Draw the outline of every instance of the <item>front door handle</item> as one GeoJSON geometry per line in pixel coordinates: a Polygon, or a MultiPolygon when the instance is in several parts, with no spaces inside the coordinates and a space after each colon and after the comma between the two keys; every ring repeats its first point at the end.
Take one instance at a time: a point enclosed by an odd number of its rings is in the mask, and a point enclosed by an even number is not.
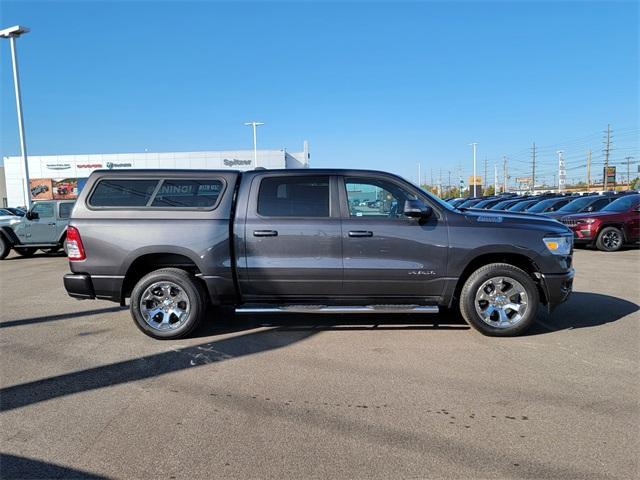
{"type": "Polygon", "coordinates": [[[253,235],[256,237],[274,237],[278,235],[278,232],[274,230],[254,230],[253,235]]]}
{"type": "Polygon", "coordinates": [[[371,237],[373,236],[373,232],[371,231],[349,231],[348,233],[349,237],[371,237]]]}
{"type": "Polygon", "coordinates": [[[52,223],[48,223],[48,225],[53,226],[57,225],[56,224],[55,222],[50,222],[52,223]]]}

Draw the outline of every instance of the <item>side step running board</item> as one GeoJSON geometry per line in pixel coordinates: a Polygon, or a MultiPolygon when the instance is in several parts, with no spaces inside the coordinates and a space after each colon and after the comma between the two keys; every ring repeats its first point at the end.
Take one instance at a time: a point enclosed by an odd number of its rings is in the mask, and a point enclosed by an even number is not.
{"type": "Polygon", "coordinates": [[[439,312],[439,306],[403,305],[381,305],[359,306],[333,306],[311,305],[287,305],[289,306],[265,307],[240,307],[235,309],[236,313],[243,314],[266,313],[311,313],[315,314],[322,313],[330,314],[353,313],[425,313],[434,314],[439,312]]]}

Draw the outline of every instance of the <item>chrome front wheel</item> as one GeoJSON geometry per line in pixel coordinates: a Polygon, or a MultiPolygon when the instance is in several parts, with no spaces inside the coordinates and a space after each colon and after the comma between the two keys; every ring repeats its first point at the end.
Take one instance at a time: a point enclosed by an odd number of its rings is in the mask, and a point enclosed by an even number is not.
{"type": "Polygon", "coordinates": [[[482,283],[475,296],[475,304],[476,312],[484,322],[493,327],[498,328],[508,328],[513,326],[520,322],[524,316],[528,307],[528,296],[524,286],[515,279],[505,276],[491,278],[482,283]]]}

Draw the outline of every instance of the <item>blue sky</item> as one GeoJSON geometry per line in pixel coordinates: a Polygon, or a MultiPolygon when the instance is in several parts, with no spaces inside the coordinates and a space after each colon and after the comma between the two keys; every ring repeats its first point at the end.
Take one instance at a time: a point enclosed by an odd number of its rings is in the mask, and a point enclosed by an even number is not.
{"type": "MultiPolygon", "coordinates": [[[[2,27],[20,23],[33,30],[18,41],[28,145],[30,154],[48,154],[230,149],[251,148],[251,131],[242,123],[254,119],[267,123],[259,131],[259,147],[300,150],[304,139],[310,142],[312,166],[390,169],[415,181],[418,161],[427,181],[442,170],[445,184],[449,170],[457,178],[459,165],[465,177],[471,173],[471,141],[478,142],[479,174],[486,156],[490,167],[508,154],[512,176],[529,173],[529,148],[534,140],[541,148],[538,171],[551,181],[557,149],[564,148],[569,167],[569,179],[583,175],[587,148],[593,148],[595,164],[602,160],[602,132],[610,122],[614,131],[614,163],[631,154],[639,161],[638,30],[638,2],[415,2],[411,3],[265,2],[38,2],[2,0],[0,19],[2,27]]],[[[1,127],[1,156],[19,153],[8,43],[3,40],[0,51],[1,127]]]]}

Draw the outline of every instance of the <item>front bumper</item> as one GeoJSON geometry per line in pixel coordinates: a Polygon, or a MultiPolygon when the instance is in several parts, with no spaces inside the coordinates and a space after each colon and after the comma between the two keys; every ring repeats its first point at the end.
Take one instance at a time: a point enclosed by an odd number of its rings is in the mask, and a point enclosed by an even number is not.
{"type": "Polygon", "coordinates": [[[540,274],[540,282],[547,301],[547,307],[550,313],[560,304],[566,301],[569,297],[572,291],[573,281],[575,275],[575,271],[572,267],[568,272],[557,274],[540,274]]]}
{"type": "Polygon", "coordinates": [[[90,276],[86,274],[65,274],[63,280],[65,288],[69,296],[80,299],[95,299],[96,297],[92,281],[90,276]]]}

